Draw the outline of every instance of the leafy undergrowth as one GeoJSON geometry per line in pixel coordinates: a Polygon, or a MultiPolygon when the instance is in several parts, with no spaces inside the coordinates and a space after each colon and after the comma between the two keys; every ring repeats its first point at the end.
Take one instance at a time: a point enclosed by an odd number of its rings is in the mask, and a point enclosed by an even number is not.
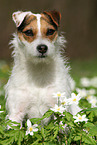
{"type": "Polygon", "coordinates": [[[6,82],[8,78],[8,76],[9,66],[4,62],[0,64],[0,117],[0,145],[59,145],[74,145],[96,145],[97,143],[97,78],[96,76],[82,78],[79,77],[79,79],[78,83],[74,88],[69,99],[65,97],[65,92],[54,92],[56,93],[51,96],[57,98],[58,101],[53,108],[51,108],[46,112],[42,118],[33,118],[24,122],[23,126],[21,128],[21,124],[17,123],[18,122],[13,122],[7,119],[6,114],[5,106],[4,93],[3,87],[6,82]],[[79,109],[76,109],[76,114],[72,115],[72,114],[68,112],[68,108],[72,105],[74,105],[79,109]],[[43,125],[44,120],[48,118],[52,118],[53,119],[49,119],[49,123],[47,125],[43,125]]]}

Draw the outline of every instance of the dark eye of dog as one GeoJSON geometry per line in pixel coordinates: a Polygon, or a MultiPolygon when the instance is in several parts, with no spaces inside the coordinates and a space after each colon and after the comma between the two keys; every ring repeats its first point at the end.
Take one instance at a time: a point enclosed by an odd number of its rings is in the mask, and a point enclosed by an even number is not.
{"type": "Polygon", "coordinates": [[[24,33],[28,36],[33,36],[34,35],[32,30],[27,30],[22,33],[24,33]]]}
{"type": "Polygon", "coordinates": [[[53,29],[48,29],[46,34],[47,36],[52,35],[54,34],[55,30],[53,29]]]}

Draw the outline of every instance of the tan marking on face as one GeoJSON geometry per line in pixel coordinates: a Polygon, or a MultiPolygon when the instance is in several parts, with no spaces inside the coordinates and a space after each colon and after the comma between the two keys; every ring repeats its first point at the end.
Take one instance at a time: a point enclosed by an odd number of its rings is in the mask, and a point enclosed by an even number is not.
{"type": "Polygon", "coordinates": [[[35,40],[37,36],[38,30],[37,24],[37,20],[36,16],[32,15],[26,18],[24,23],[24,27],[22,31],[18,31],[18,35],[20,40],[22,41],[26,41],[25,40],[29,42],[31,42],[35,40]],[[24,33],[30,30],[31,31],[32,29],[32,34],[34,35],[29,35],[31,36],[27,35],[27,33],[24,33]]]}
{"type": "Polygon", "coordinates": [[[36,15],[27,16],[25,19],[23,24],[22,24],[23,26],[21,31],[21,28],[18,32],[18,36],[21,41],[25,41],[25,40],[29,42],[30,43],[34,41],[38,36],[38,32],[40,31],[41,35],[38,37],[44,38],[42,39],[46,38],[51,41],[56,40],[58,35],[57,31],[53,24],[51,22],[50,18],[46,16],[43,14],[41,14],[40,21],[40,30],[37,29],[39,29],[38,26],[38,22],[37,15],[35,16],[36,15]],[[50,35],[47,35],[48,30],[54,30],[54,33],[50,35]],[[26,32],[30,30],[32,30],[32,34],[34,35],[27,35],[27,34],[26,32]]]}
{"type": "Polygon", "coordinates": [[[50,18],[46,16],[43,14],[41,14],[41,22],[40,20],[41,24],[41,33],[43,38],[47,38],[48,39],[51,41],[56,40],[58,35],[57,31],[53,25],[51,23],[50,18]],[[51,35],[47,35],[48,30],[50,30],[51,29],[56,31],[51,35]]]}

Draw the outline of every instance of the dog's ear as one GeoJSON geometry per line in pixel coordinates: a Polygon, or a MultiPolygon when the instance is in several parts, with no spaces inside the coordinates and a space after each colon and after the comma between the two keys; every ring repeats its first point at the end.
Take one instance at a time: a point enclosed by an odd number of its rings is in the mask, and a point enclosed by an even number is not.
{"type": "Polygon", "coordinates": [[[18,12],[14,12],[12,15],[13,20],[15,23],[17,28],[18,27],[20,26],[27,15],[31,15],[32,14],[29,10],[28,12],[16,11],[18,12]]]}
{"type": "Polygon", "coordinates": [[[43,14],[48,15],[56,26],[58,27],[60,23],[61,17],[61,13],[57,11],[53,10],[54,11],[48,11],[50,12],[44,11],[43,14]]]}

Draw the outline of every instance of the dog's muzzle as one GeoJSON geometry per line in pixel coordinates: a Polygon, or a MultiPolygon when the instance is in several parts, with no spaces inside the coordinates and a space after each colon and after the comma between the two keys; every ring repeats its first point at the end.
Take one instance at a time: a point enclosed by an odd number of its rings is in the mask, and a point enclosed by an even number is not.
{"type": "Polygon", "coordinates": [[[41,44],[37,46],[37,48],[38,52],[42,55],[39,56],[43,57],[41,56],[45,57],[45,55],[48,49],[47,45],[41,44]]]}

